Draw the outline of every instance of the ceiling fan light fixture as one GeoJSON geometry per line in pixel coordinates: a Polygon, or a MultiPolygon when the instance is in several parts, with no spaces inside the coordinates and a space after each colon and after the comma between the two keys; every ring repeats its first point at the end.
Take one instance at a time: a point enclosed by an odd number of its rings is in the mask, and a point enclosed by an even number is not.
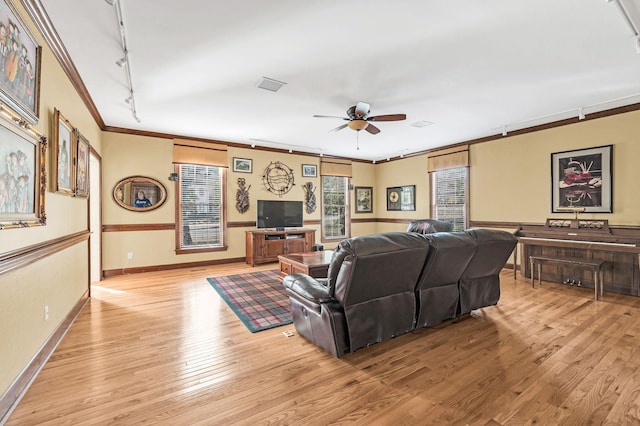
{"type": "Polygon", "coordinates": [[[359,119],[355,119],[348,122],[348,127],[353,130],[359,131],[363,130],[367,127],[369,123],[367,121],[359,119]]]}

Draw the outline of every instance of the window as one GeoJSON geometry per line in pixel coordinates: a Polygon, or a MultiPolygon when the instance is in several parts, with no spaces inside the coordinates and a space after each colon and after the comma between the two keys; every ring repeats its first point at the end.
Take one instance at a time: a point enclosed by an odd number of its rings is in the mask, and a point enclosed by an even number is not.
{"type": "Polygon", "coordinates": [[[435,171],[431,173],[432,187],[432,217],[436,219],[449,221],[454,224],[453,231],[460,231],[467,227],[467,213],[468,184],[467,179],[468,167],[459,167],[457,168],[447,169],[435,171]]]}
{"type": "Polygon", "coordinates": [[[224,248],[225,222],[223,205],[224,193],[225,168],[212,166],[188,164],[178,164],[179,181],[178,206],[177,248],[186,250],[201,249],[213,250],[224,248]]]}
{"type": "Polygon", "coordinates": [[[348,178],[337,176],[322,176],[322,239],[342,239],[348,237],[348,215],[349,211],[348,200],[348,178]]]}

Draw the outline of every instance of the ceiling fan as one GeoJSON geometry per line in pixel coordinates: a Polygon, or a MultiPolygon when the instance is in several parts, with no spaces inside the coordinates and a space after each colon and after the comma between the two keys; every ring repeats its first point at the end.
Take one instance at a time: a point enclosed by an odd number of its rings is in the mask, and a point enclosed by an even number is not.
{"type": "Polygon", "coordinates": [[[312,117],[325,118],[336,118],[348,121],[348,123],[339,126],[331,130],[330,133],[339,131],[347,127],[357,131],[365,130],[374,135],[379,133],[380,129],[372,124],[372,122],[393,121],[406,120],[406,114],[394,114],[373,116],[369,116],[370,110],[370,105],[364,102],[358,102],[355,106],[351,106],[346,112],[348,117],[331,116],[321,115],[315,115],[312,117]]]}

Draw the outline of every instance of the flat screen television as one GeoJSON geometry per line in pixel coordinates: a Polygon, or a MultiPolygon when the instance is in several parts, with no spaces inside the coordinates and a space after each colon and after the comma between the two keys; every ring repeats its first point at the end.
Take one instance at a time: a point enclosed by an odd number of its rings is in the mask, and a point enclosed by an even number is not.
{"type": "Polygon", "coordinates": [[[276,228],[276,230],[284,230],[285,227],[303,227],[303,201],[297,201],[261,200],[257,200],[257,228],[276,228]]]}

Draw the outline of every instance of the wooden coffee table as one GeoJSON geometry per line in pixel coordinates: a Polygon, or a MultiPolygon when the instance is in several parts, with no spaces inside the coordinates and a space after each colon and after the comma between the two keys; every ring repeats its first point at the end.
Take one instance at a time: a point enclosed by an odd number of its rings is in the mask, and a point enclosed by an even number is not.
{"type": "Polygon", "coordinates": [[[333,255],[333,250],[319,251],[287,254],[278,256],[280,269],[280,278],[289,274],[296,273],[303,273],[315,278],[323,278],[327,277],[329,264],[333,255]]]}

